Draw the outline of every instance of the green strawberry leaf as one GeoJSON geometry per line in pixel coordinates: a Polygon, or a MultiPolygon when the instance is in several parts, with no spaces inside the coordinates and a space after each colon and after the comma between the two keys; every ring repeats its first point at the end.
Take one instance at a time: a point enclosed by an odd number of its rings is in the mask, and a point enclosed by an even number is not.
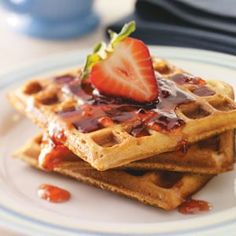
{"type": "Polygon", "coordinates": [[[106,59],[108,53],[113,51],[114,50],[114,46],[126,38],[133,32],[135,31],[136,26],[135,21],[132,21],[126,24],[125,24],[121,30],[118,34],[110,30],[108,32],[110,36],[110,43],[107,45],[103,42],[98,43],[93,49],[93,53],[88,55],[86,59],[86,62],[82,72],[81,79],[83,80],[87,79],[92,68],[95,64],[102,60],[106,59]]]}
{"type": "Polygon", "coordinates": [[[106,45],[104,42],[100,42],[94,47],[93,52],[93,53],[88,55],[86,59],[86,62],[82,72],[81,79],[83,80],[87,78],[90,72],[93,65],[100,61],[106,57],[106,53],[105,51],[107,46],[106,45]]]}
{"type": "Polygon", "coordinates": [[[111,39],[110,44],[112,47],[113,49],[115,45],[126,38],[132,33],[135,31],[136,27],[135,21],[130,21],[132,22],[127,23],[123,26],[121,30],[118,34],[110,30],[108,31],[111,39]]]}
{"type": "Polygon", "coordinates": [[[87,56],[86,62],[82,72],[81,78],[82,80],[87,79],[88,76],[93,65],[100,61],[102,59],[98,56],[100,55],[95,54],[91,54],[87,56]]]}

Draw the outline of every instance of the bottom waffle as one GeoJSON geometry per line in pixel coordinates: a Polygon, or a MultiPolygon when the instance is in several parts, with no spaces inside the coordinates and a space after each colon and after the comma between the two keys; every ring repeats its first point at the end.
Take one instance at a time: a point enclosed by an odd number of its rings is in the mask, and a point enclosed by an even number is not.
{"type": "Polygon", "coordinates": [[[221,134],[215,136],[201,141],[194,144],[189,145],[189,147],[184,147],[185,151],[181,150],[174,152],[163,153],[140,161],[133,162],[128,164],[127,167],[134,169],[147,170],[154,170],[158,169],[172,171],[179,171],[195,173],[210,174],[216,174],[227,171],[232,170],[234,165],[234,131],[228,131],[221,134]]]}
{"type": "MultiPolygon", "coordinates": [[[[76,179],[103,189],[111,191],[153,206],[162,208],[166,210],[170,210],[176,208],[190,196],[202,188],[214,175],[204,175],[180,173],[164,171],[139,171],[131,169],[121,170],[115,169],[117,170],[98,171],[92,168],[89,164],[68,152],[68,156],[62,158],[64,159],[54,167],[53,171],[76,179]]],[[[20,150],[15,155],[36,168],[40,168],[38,164],[38,159],[41,149],[41,136],[37,136],[28,143],[20,150]]]]}

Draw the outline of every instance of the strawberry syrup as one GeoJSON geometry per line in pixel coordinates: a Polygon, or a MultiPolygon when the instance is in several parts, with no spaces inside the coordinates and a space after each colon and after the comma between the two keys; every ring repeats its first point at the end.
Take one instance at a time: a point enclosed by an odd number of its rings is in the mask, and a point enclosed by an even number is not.
{"type": "Polygon", "coordinates": [[[79,106],[73,107],[68,110],[58,111],[58,113],[68,124],[73,126],[81,132],[86,133],[92,132],[114,124],[127,123],[134,125],[130,130],[130,134],[137,137],[149,135],[149,133],[145,130],[150,129],[162,132],[178,131],[185,123],[184,121],[177,116],[175,110],[178,106],[192,102],[194,102],[194,97],[177,86],[185,84],[193,87],[193,94],[195,90],[197,95],[204,96],[213,95],[214,91],[210,90],[206,85],[206,82],[200,78],[187,74],[175,75],[169,79],[162,79],[159,73],[156,76],[160,91],[158,99],[152,103],[144,104],[136,103],[132,101],[114,97],[108,97],[100,93],[87,81],[82,84],[79,78],[71,79],[68,74],[65,77],[55,78],[55,83],[61,86],[62,92],[68,96],[72,96],[77,99],[79,106]]]}
{"type": "Polygon", "coordinates": [[[200,86],[206,85],[206,82],[202,79],[186,73],[181,73],[179,74],[175,74],[175,75],[171,77],[172,81],[173,81],[180,85],[189,84],[200,86]]]}
{"type": "Polygon", "coordinates": [[[39,166],[45,170],[50,171],[55,170],[53,169],[57,167],[61,164],[66,161],[76,161],[78,157],[75,156],[67,147],[62,144],[62,141],[66,141],[65,140],[64,136],[54,136],[50,137],[49,135],[45,133],[42,140],[41,146],[41,150],[40,154],[38,158],[38,162],[39,166]],[[60,137],[61,139],[58,138],[60,137]]]}
{"type": "Polygon", "coordinates": [[[70,192],[61,188],[51,185],[47,184],[43,184],[39,186],[38,191],[38,196],[42,199],[46,200],[50,202],[56,203],[60,203],[65,202],[69,200],[71,196],[70,192]]]}
{"type": "Polygon", "coordinates": [[[196,214],[201,212],[205,212],[209,211],[212,207],[211,206],[208,202],[202,200],[198,200],[190,199],[186,201],[179,206],[178,211],[183,214],[196,214]]]}

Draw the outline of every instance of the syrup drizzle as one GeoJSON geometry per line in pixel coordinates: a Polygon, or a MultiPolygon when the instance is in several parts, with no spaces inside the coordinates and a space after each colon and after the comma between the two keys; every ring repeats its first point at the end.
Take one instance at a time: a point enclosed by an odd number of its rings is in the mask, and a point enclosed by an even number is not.
{"type": "Polygon", "coordinates": [[[162,132],[178,131],[185,122],[177,116],[176,111],[175,111],[178,106],[192,102],[194,102],[194,97],[177,86],[177,84],[182,85],[187,84],[193,87],[193,93],[200,96],[208,96],[213,95],[214,91],[210,90],[203,79],[187,74],[177,74],[172,76],[168,79],[162,79],[158,72],[156,75],[159,86],[159,96],[157,100],[148,104],[140,104],[132,101],[114,97],[108,97],[100,93],[87,81],[82,83],[79,78],[69,79],[67,74],[65,77],[55,78],[55,83],[61,84],[62,91],[69,96],[73,96],[78,102],[78,107],[73,107],[68,110],[58,111],[58,113],[66,122],[74,127],[81,132],[86,133],[98,130],[113,124],[126,123],[134,124],[130,132],[133,135],[137,137],[148,135],[150,135],[146,132],[147,128],[162,132]]]}
{"type": "Polygon", "coordinates": [[[198,87],[192,90],[192,94],[193,92],[194,94],[202,97],[203,96],[211,96],[215,94],[215,92],[207,87],[208,86],[200,86],[202,87],[198,87]]]}
{"type": "Polygon", "coordinates": [[[191,92],[198,96],[211,96],[215,94],[215,92],[208,87],[206,85],[206,81],[198,77],[195,77],[189,74],[185,73],[186,74],[177,74],[171,77],[171,79],[175,82],[180,85],[186,84],[194,86],[193,87],[191,91],[193,91],[191,92]]]}
{"type": "Polygon", "coordinates": [[[181,85],[185,84],[189,84],[201,86],[206,85],[206,81],[198,77],[196,77],[190,74],[186,73],[182,73],[180,74],[176,74],[172,76],[171,75],[171,80],[172,80],[178,84],[181,85]]]}
{"type": "Polygon", "coordinates": [[[133,124],[131,129],[129,133],[133,136],[135,137],[139,137],[148,136],[150,135],[147,129],[142,123],[143,122],[136,122],[136,124],[133,124]]]}
{"type": "Polygon", "coordinates": [[[183,214],[196,214],[201,212],[205,212],[211,210],[212,206],[207,202],[202,200],[198,200],[190,199],[184,202],[179,206],[178,211],[183,214]]]}
{"type": "Polygon", "coordinates": [[[73,81],[66,84],[62,87],[62,91],[69,96],[74,96],[81,100],[83,102],[87,102],[93,98],[92,95],[93,89],[90,83],[86,82],[81,83],[81,81],[78,77],[77,79],[74,79],[73,81]]]}
{"type": "Polygon", "coordinates": [[[64,74],[66,75],[58,76],[55,78],[55,82],[58,84],[67,84],[73,81],[74,79],[75,81],[75,77],[74,76],[69,74],[64,74]]]}
{"type": "Polygon", "coordinates": [[[70,192],[67,191],[67,190],[51,185],[47,184],[43,184],[39,186],[38,191],[38,196],[42,199],[46,200],[50,202],[56,203],[60,203],[68,201],[70,198],[71,197],[70,192]]]}
{"type": "Polygon", "coordinates": [[[70,84],[66,85],[68,91],[73,95],[79,97],[81,105],[81,98],[83,101],[82,105],[69,111],[62,111],[58,113],[65,121],[72,124],[72,125],[81,132],[87,133],[106,127],[105,122],[99,122],[105,119],[111,123],[119,124],[119,123],[141,121],[140,129],[145,131],[145,127],[160,131],[169,131],[178,128],[184,124],[184,121],[177,117],[175,110],[177,106],[194,101],[193,97],[192,97],[184,91],[180,89],[176,86],[175,82],[158,78],[160,93],[159,99],[149,104],[140,104],[119,98],[109,97],[99,94],[97,90],[91,88],[91,86],[87,84],[86,90],[83,89],[81,85],[79,87],[79,82],[74,81],[70,84]]]}

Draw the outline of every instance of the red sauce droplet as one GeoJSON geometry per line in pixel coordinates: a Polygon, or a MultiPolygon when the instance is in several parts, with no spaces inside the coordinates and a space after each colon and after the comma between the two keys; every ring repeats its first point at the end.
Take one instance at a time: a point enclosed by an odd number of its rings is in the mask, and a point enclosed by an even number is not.
{"type": "Polygon", "coordinates": [[[39,166],[45,170],[51,171],[60,164],[65,161],[73,161],[77,160],[78,157],[77,157],[66,147],[61,143],[57,141],[55,143],[46,133],[43,138],[41,145],[41,151],[39,156],[38,159],[39,166]]]}
{"type": "Polygon", "coordinates": [[[177,146],[177,150],[178,150],[184,154],[186,154],[188,150],[188,144],[187,140],[184,139],[180,141],[177,146]]]}
{"type": "Polygon", "coordinates": [[[39,186],[38,191],[38,196],[42,199],[46,200],[50,202],[56,203],[60,203],[65,202],[69,200],[71,196],[70,192],[61,188],[51,185],[47,184],[43,184],[39,186]]]}
{"type": "Polygon", "coordinates": [[[178,211],[183,214],[196,214],[200,212],[208,211],[212,208],[210,204],[208,202],[201,200],[195,200],[191,199],[186,201],[179,206],[178,211]]]}
{"type": "Polygon", "coordinates": [[[207,96],[211,96],[215,94],[215,92],[206,86],[200,86],[202,87],[198,87],[192,90],[192,94],[193,92],[194,94],[202,97],[207,96]]]}

